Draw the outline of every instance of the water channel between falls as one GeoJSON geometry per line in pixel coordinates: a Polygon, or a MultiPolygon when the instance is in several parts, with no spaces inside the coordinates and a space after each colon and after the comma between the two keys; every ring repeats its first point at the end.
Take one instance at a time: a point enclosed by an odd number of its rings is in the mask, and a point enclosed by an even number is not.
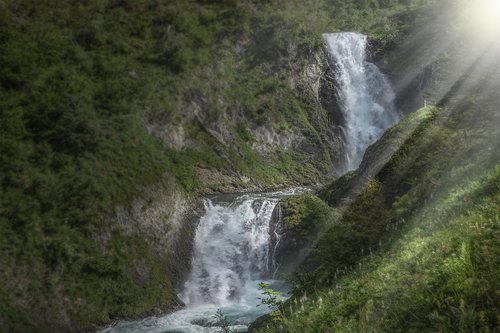
{"type": "MultiPolygon", "coordinates": [[[[223,196],[205,199],[205,213],[200,220],[195,237],[191,272],[179,297],[186,305],[185,309],[160,317],[154,317],[134,322],[123,322],[101,333],[185,333],[218,332],[215,315],[219,308],[237,331],[246,332],[249,325],[258,317],[270,311],[266,306],[259,306],[261,293],[257,286],[261,282],[268,282],[274,290],[287,291],[285,282],[272,280],[278,265],[273,258],[273,247],[278,246],[280,236],[271,225],[273,210],[282,197],[296,194],[307,189],[300,188],[269,193],[223,196]]],[[[388,81],[375,65],[366,61],[366,51],[367,37],[357,33],[348,33],[323,34],[329,65],[335,77],[335,86],[338,103],[344,117],[345,164],[342,171],[355,170],[360,163],[366,148],[380,138],[385,130],[400,119],[393,105],[394,94],[388,81]]]]}

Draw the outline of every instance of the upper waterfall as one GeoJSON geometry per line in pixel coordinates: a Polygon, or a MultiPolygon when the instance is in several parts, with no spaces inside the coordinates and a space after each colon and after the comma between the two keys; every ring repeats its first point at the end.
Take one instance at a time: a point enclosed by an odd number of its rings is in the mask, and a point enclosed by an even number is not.
{"type": "Polygon", "coordinates": [[[395,96],[390,84],[386,78],[375,65],[366,60],[366,54],[367,36],[358,33],[344,32],[342,33],[328,33],[323,35],[328,56],[329,65],[334,74],[336,83],[336,91],[341,110],[344,115],[345,121],[344,128],[346,159],[345,171],[356,169],[361,162],[366,148],[380,138],[385,130],[399,120],[399,116],[394,107],[394,100],[395,96]]]}

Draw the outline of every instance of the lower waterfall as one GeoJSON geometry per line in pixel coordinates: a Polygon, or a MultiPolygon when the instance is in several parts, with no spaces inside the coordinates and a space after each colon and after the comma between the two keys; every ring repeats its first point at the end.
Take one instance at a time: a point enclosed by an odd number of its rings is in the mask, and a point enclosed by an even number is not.
{"type": "Polygon", "coordinates": [[[304,192],[304,187],[279,192],[237,195],[224,195],[210,199],[205,199],[205,213],[200,220],[195,237],[191,272],[185,283],[182,291],[178,296],[187,305],[184,309],[162,317],[154,317],[134,322],[123,322],[101,333],[184,333],[219,332],[220,329],[214,316],[219,308],[236,332],[246,332],[249,326],[254,320],[270,311],[265,305],[259,307],[261,294],[257,284],[261,282],[269,283],[274,290],[286,291],[287,287],[283,281],[272,280],[277,266],[273,259],[274,248],[279,241],[279,235],[275,235],[271,223],[272,214],[280,198],[304,192]]]}

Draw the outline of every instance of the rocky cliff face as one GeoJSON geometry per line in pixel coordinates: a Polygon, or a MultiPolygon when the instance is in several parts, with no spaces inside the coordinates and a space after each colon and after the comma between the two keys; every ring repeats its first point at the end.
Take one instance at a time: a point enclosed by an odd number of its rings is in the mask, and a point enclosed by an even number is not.
{"type": "MultiPolygon", "coordinates": [[[[183,116],[175,120],[150,112],[144,113],[144,125],[149,133],[162,141],[165,147],[178,151],[197,151],[203,155],[208,148],[224,163],[224,167],[205,166],[196,169],[196,173],[204,185],[214,191],[229,191],[262,188],[263,183],[269,185],[269,181],[262,182],[264,177],[253,170],[239,167],[242,162],[247,163],[251,160],[261,165],[255,166],[272,177],[276,187],[294,183],[314,183],[323,182],[326,175],[335,175],[344,155],[341,134],[342,116],[337,106],[333,85],[332,76],[328,67],[325,55],[321,49],[304,53],[289,52],[284,54],[280,60],[272,59],[260,64],[261,67],[274,66],[281,68],[278,73],[270,75],[269,80],[279,80],[285,83],[277,93],[276,99],[271,106],[265,100],[261,110],[256,110],[259,115],[257,119],[250,115],[253,105],[245,105],[244,101],[228,96],[228,87],[224,86],[206,92],[199,89],[188,89],[177,104],[177,112],[183,116]],[[274,103],[283,103],[279,108],[284,108],[281,114],[275,114],[274,103]],[[306,169],[301,169],[300,164],[308,165],[306,169]],[[275,177],[276,171],[282,174],[275,177]],[[204,145],[210,142],[210,148],[204,145]],[[284,166],[284,159],[288,165],[284,166]]],[[[250,52],[252,45],[239,45],[240,52],[250,52]]],[[[258,91],[254,94],[269,94],[269,91],[258,91]]],[[[208,72],[209,80],[216,74],[208,72]]],[[[270,86],[271,91],[277,88],[270,86]]],[[[252,99],[259,96],[247,97],[252,99]]]]}
{"type": "MultiPolygon", "coordinates": [[[[113,227],[126,235],[137,236],[145,240],[165,265],[168,271],[174,289],[178,290],[190,268],[190,260],[192,249],[192,242],[199,219],[203,209],[201,201],[195,198],[190,198],[175,184],[171,183],[153,186],[145,190],[142,196],[133,201],[129,207],[118,207],[114,219],[113,227]]],[[[148,281],[141,281],[147,277],[147,267],[132,267],[134,281],[140,285],[148,281]]]]}

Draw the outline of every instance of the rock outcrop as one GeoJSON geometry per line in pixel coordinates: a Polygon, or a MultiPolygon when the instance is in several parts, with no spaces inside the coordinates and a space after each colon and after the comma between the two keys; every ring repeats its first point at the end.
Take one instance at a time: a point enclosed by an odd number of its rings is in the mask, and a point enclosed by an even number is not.
{"type": "MultiPolygon", "coordinates": [[[[117,207],[114,227],[124,234],[139,236],[149,244],[157,256],[165,262],[174,289],[179,290],[185,277],[189,272],[193,241],[196,228],[203,210],[202,200],[187,197],[183,191],[175,184],[171,183],[152,186],[144,191],[142,196],[133,201],[129,207],[117,207]]],[[[140,275],[149,268],[146,267],[140,268],[135,271],[140,275]]]]}

